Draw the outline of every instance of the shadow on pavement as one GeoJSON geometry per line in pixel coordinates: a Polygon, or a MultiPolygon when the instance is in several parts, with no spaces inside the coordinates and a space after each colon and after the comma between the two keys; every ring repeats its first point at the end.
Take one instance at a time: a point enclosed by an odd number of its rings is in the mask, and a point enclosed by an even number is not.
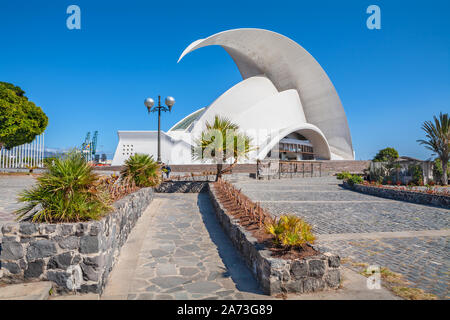
{"type": "Polygon", "coordinates": [[[197,200],[197,204],[202,217],[202,219],[211,239],[218,249],[219,254],[223,262],[227,269],[222,275],[224,277],[231,277],[235,284],[237,289],[243,292],[248,292],[258,294],[264,294],[253,275],[234,247],[230,240],[224,232],[216,219],[214,211],[208,193],[199,193],[197,200]]]}

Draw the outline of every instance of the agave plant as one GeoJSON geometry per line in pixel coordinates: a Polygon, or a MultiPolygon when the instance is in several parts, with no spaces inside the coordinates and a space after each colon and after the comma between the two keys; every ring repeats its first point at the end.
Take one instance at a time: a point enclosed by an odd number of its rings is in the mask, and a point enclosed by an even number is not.
{"type": "Polygon", "coordinates": [[[121,173],[121,178],[123,182],[128,183],[133,183],[139,187],[150,187],[158,185],[161,181],[160,166],[158,163],[153,160],[153,157],[145,154],[138,154],[130,156],[130,158],[125,161],[125,166],[121,173]]]}
{"type": "Polygon", "coordinates": [[[98,174],[97,176],[79,153],[72,153],[64,158],[55,159],[52,165],[46,165],[47,171],[41,176],[37,178],[37,184],[31,188],[22,192],[19,197],[19,201],[27,203],[24,207],[16,211],[19,220],[25,218],[37,222],[75,222],[99,219],[106,212],[111,209],[109,196],[107,192],[101,188],[98,182],[98,174]]]}
{"type": "Polygon", "coordinates": [[[427,121],[423,123],[422,128],[426,134],[426,140],[421,139],[417,141],[426,148],[434,152],[438,156],[441,161],[443,170],[442,179],[442,185],[448,185],[447,165],[450,157],[450,120],[447,112],[445,115],[441,112],[438,119],[436,116],[433,117],[434,123],[431,121],[427,121]]]}
{"type": "Polygon", "coordinates": [[[293,247],[297,247],[303,244],[307,243],[311,244],[315,242],[315,237],[312,233],[312,227],[302,219],[294,215],[283,215],[265,224],[265,228],[266,232],[274,236],[274,243],[277,245],[281,245],[287,249],[291,249],[293,247]]]}
{"type": "Polygon", "coordinates": [[[251,145],[251,138],[245,134],[238,131],[240,127],[226,118],[216,115],[212,123],[206,122],[206,129],[202,132],[200,137],[196,140],[192,152],[192,156],[194,160],[199,160],[204,162],[211,161],[217,164],[217,168],[216,181],[218,181],[222,174],[230,170],[236,165],[238,161],[244,158],[247,158],[249,153],[253,148],[251,145]],[[227,168],[223,170],[223,165],[228,159],[233,159],[233,163],[227,168]]]}

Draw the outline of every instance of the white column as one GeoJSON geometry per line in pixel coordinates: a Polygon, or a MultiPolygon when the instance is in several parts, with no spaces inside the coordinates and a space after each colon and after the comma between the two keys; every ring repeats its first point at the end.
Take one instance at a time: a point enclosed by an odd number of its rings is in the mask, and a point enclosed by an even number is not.
{"type": "Polygon", "coordinates": [[[40,167],[41,167],[41,161],[42,145],[42,135],[39,135],[39,145],[38,160],[37,166],[40,167]]]}
{"type": "Polygon", "coordinates": [[[44,164],[43,164],[45,149],[45,133],[43,133],[42,136],[42,157],[41,161],[42,163],[41,165],[43,168],[44,164]]]}
{"type": "Polygon", "coordinates": [[[37,136],[36,139],[36,162],[35,166],[39,166],[39,157],[40,141],[40,136],[37,136]]]}
{"type": "Polygon", "coordinates": [[[21,168],[22,166],[22,151],[23,145],[19,145],[21,146],[18,146],[18,167],[21,168]]]}
{"type": "Polygon", "coordinates": [[[13,153],[13,158],[12,167],[15,168],[16,166],[16,158],[17,160],[16,153],[16,147],[15,147],[12,149],[13,153]]]}
{"type": "Polygon", "coordinates": [[[34,140],[30,142],[31,146],[31,150],[30,163],[31,168],[33,165],[34,149],[34,140]]]}
{"type": "Polygon", "coordinates": [[[26,151],[27,157],[27,161],[26,159],[27,165],[30,165],[30,143],[27,143],[27,153],[26,151]]]}

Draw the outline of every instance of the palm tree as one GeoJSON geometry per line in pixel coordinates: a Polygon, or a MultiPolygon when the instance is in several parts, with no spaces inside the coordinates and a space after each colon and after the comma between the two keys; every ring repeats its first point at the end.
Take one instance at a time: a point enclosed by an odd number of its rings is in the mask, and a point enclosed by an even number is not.
{"type": "Polygon", "coordinates": [[[72,152],[65,157],[55,159],[52,164],[46,164],[46,172],[37,178],[37,184],[29,189],[25,190],[20,194],[19,201],[27,204],[23,207],[16,211],[19,219],[31,220],[37,222],[46,222],[50,223],[63,222],[75,222],[93,220],[98,219],[111,209],[110,204],[110,196],[99,184],[99,176],[93,172],[92,168],[79,153],[72,152]]]}
{"type": "Polygon", "coordinates": [[[434,152],[440,159],[443,167],[442,184],[447,186],[448,182],[447,167],[449,159],[449,155],[450,131],[449,132],[450,123],[448,113],[443,114],[441,111],[439,118],[433,115],[434,123],[431,121],[427,121],[423,123],[422,128],[426,134],[426,140],[417,140],[420,144],[425,145],[426,148],[434,152]]]}
{"type": "Polygon", "coordinates": [[[130,158],[125,161],[125,166],[121,173],[122,181],[130,184],[134,183],[137,187],[149,187],[158,185],[160,183],[160,179],[159,164],[153,160],[153,157],[146,154],[137,154],[130,156],[130,158]]]}
{"type": "Polygon", "coordinates": [[[192,156],[194,160],[199,160],[203,162],[211,161],[217,164],[217,170],[216,181],[226,172],[231,170],[241,158],[248,158],[248,153],[252,150],[250,137],[243,133],[238,132],[239,126],[228,119],[227,118],[216,115],[213,123],[206,122],[206,129],[202,132],[200,137],[196,140],[192,149],[192,156]],[[234,159],[233,163],[227,168],[223,170],[223,164],[230,159],[234,159]]]}

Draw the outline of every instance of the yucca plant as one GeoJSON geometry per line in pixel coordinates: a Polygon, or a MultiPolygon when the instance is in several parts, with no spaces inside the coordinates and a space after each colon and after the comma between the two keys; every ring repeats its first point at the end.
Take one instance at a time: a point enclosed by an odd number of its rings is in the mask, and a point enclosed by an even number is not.
{"type": "Polygon", "coordinates": [[[311,244],[315,242],[315,237],[312,232],[312,227],[302,219],[294,215],[285,215],[275,218],[271,221],[265,224],[265,231],[270,234],[274,236],[273,240],[275,244],[283,247],[289,250],[294,247],[298,247],[302,245],[307,243],[311,244]]]}
{"type": "Polygon", "coordinates": [[[216,182],[222,175],[222,174],[230,170],[236,165],[239,160],[248,158],[248,153],[254,149],[251,145],[251,138],[244,133],[238,131],[240,127],[226,118],[216,115],[212,123],[206,122],[206,127],[199,138],[196,140],[192,149],[192,159],[203,161],[203,162],[210,161],[217,164],[216,182]],[[223,165],[228,159],[233,159],[233,163],[227,168],[223,170],[223,165]]]}
{"type": "Polygon", "coordinates": [[[154,157],[144,154],[140,154],[136,153],[124,162],[125,167],[121,172],[121,178],[123,182],[128,183],[134,183],[138,187],[150,187],[158,185],[161,181],[160,165],[152,159],[154,157]]]}
{"type": "Polygon", "coordinates": [[[441,161],[443,169],[443,173],[441,178],[443,186],[448,184],[447,165],[450,158],[450,120],[447,112],[444,114],[441,112],[438,119],[435,115],[433,118],[434,122],[430,121],[426,121],[423,123],[422,128],[426,134],[426,140],[421,139],[417,141],[426,148],[434,152],[438,156],[441,161]]]}
{"type": "Polygon", "coordinates": [[[37,184],[31,188],[22,192],[19,197],[19,201],[27,203],[24,207],[16,211],[19,219],[26,218],[36,222],[46,222],[50,223],[61,222],[73,222],[93,220],[99,219],[104,214],[111,209],[110,204],[109,195],[101,186],[98,182],[98,175],[93,172],[91,168],[82,157],[81,154],[73,152],[65,157],[54,160],[52,165],[46,165],[47,171],[37,178],[37,184]]]}

